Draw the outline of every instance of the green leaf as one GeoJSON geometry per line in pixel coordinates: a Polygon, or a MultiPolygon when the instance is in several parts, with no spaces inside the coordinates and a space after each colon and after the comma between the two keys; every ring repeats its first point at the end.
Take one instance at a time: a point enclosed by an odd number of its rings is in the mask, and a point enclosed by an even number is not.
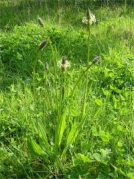
{"type": "Polygon", "coordinates": [[[134,172],[128,172],[127,175],[128,178],[130,179],[134,179],[134,172]]]}
{"type": "Polygon", "coordinates": [[[29,142],[29,146],[33,153],[39,156],[45,156],[46,153],[43,151],[39,144],[36,144],[38,143],[34,141],[36,140],[31,139],[29,142]]]}
{"type": "Polygon", "coordinates": [[[98,106],[102,106],[103,103],[102,100],[98,99],[96,99],[95,102],[98,106]]]}
{"type": "Polygon", "coordinates": [[[89,157],[83,154],[79,153],[77,157],[78,158],[83,162],[86,163],[91,163],[92,161],[89,157]]]}
{"type": "Polygon", "coordinates": [[[56,146],[60,146],[62,140],[63,134],[65,130],[66,126],[66,110],[61,116],[57,125],[57,127],[55,137],[55,142],[56,146]]]}
{"type": "Polygon", "coordinates": [[[77,124],[75,124],[77,123],[73,124],[67,138],[67,141],[66,146],[70,145],[71,144],[75,141],[76,138],[78,133],[77,124]]]}
{"type": "MultiPolygon", "coordinates": [[[[49,150],[50,145],[49,145],[46,133],[46,130],[44,124],[40,121],[38,125],[39,128],[38,129],[39,135],[45,146],[46,150],[49,150]]],[[[42,145],[42,147],[43,147],[43,146],[42,145]]]]}
{"type": "Polygon", "coordinates": [[[93,157],[96,161],[101,162],[102,158],[101,160],[101,155],[99,153],[95,153],[94,152],[93,157]]]}

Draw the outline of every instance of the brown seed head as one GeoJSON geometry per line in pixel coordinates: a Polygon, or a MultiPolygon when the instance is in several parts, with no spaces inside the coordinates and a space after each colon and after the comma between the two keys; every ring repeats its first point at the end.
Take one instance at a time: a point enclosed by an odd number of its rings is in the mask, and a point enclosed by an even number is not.
{"type": "Polygon", "coordinates": [[[89,8],[88,7],[86,16],[88,21],[90,21],[91,17],[91,12],[89,8]]]}
{"type": "Polygon", "coordinates": [[[47,43],[46,40],[44,40],[40,43],[39,48],[39,50],[42,50],[45,46],[46,48],[47,43]]]}
{"type": "Polygon", "coordinates": [[[38,18],[38,22],[41,27],[44,27],[44,23],[42,19],[39,17],[38,18]]]}
{"type": "Polygon", "coordinates": [[[68,60],[66,56],[65,56],[58,62],[58,66],[62,69],[60,70],[64,71],[68,68],[70,67],[70,62],[68,60]]]}

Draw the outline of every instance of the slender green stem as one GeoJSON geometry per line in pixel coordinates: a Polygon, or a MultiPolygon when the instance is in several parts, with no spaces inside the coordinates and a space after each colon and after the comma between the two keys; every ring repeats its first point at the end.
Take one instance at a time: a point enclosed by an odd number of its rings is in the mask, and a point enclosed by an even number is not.
{"type": "Polygon", "coordinates": [[[127,6],[127,0],[125,0],[125,12],[126,14],[127,6]]]}
{"type": "Polygon", "coordinates": [[[76,88],[85,75],[88,70],[95,64],[93,63],[92,63],[83,71],[82,72],[82,73],[76,82],[73,88],[72,92],[70,96],[71,98],[73,96],[76,88]]]}
{"type": "Polygon", "coordinates": [[[32,85],[33,89],[33,93],[35,99],[36,93],[36,85],[35,87],[36,81],[36,68],[38,60],[40,54],[38,50],[37,49],[37,53],[36,58],[33,65],[33,72],[32,76],[33,80],[33,87],[32,85]]]}
{"type": "Polygon", "coordinates": [[[88,40],[87,45],[88,49],[86,50],[88,50],[87,57],[87,65],[89,61],[89,59],[90,47],[89,49],[90,45],[89,47],[90,41],[90,36],[91,32],[90,27],[90,23],[88,21],[88,40]]]}

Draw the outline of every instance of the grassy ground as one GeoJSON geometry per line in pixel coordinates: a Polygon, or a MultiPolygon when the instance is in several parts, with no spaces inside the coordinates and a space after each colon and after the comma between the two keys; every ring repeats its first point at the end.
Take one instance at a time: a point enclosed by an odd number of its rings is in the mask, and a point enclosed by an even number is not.
{"type": "Polygon", "coordinates": [[[58,10],[55,4],[47,3],[36,3],[32,1],[0,1],[0,10],[2,15],[0,21],[1,28],[0,37],[0,176],[2,179],[7,178],[95,178],[99,179],[108,178],[134,178],[134,94],[134,29],[134,18],[133,7],[99,7],[91,6],[92,12],[96,15],[97,23],[91,26],[89,34],[86,26],[82,24],[82,18],[85,14],[84,7],[60,6],[58,10]],[[65,55],[71,64],[70,68],[64,71],[59,62],[65,55]],[[38,15],[44,19],[44,27],[40,26],[37,21],[38,15]],[[39,45],[44,39],[48,44],[41,50],[39,50],[39,45]],[[102,59],[96,64],[93,63],[94,56],[98,56],[102,59]]]}

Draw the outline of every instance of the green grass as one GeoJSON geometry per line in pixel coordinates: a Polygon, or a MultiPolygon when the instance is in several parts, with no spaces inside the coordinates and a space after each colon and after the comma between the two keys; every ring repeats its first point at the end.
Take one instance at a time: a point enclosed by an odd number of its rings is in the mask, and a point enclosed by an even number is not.
{"type": "Polygon", "coordinates": [[[57,14],[58,11],[56,6],[50,9],[50,4],[43,4],[41,7],[30,1],[26,4],[20,1],[14,3],[3,1],[0,1],[0,8],[3,15],[0,22],[1,26],[0,39],[0,176],[2,179],[7,178],[99,178],[134,178],[134,119],[134,45],[134,16],[132,7],[111,7],[91,8],[96,15],[98,21],[96,25],[91,26],[91,32],[89,38],[87,28],[81,22],[85,13],[84,9],[68,6],[64,7],[64,12],[59,18],[57,14]],[[56,64],[66,55],[71,64],[71,68],[64,71],[56,64]],[[44,27],[40,27],[37,22],[38,15],[45,19],[44,23],[44,27]],[[102,57],[100,63],[92,64],[95,55],[102,57]],[[39,46],[43,39],[47,40],[47,45],[40,51],[39,46]],[[21,8],[21,12],[16,16],[17,10],[21,8]],[[27,14],[30,8],[32,14],[27,14]]]}

